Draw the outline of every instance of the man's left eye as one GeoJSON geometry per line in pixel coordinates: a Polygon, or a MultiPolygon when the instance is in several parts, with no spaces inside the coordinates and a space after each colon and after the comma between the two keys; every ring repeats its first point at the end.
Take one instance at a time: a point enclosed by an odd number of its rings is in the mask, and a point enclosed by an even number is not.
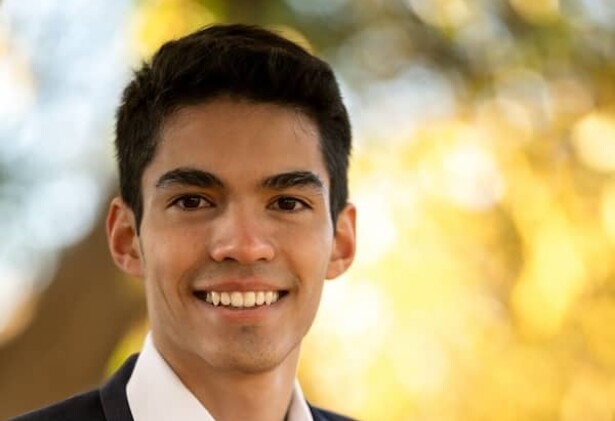
{"type": "Polygon", "coordinates": [[[305,209],[310,207],[303,201],[299,199],[291,197],[279,197],[272,203],[272,207],[275,209],[287,212],[292,212],[297,211],[305,209]]]}

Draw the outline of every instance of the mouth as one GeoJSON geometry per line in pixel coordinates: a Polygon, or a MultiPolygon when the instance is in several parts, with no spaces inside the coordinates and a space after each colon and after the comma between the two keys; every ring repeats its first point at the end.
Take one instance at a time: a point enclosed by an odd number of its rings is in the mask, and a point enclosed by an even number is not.
{"type": "Polygon", "coordinates": [[[289,293],[285,290],[253,291],[199,291],[193,291],[194,296],[198,299],[214,307],[220,307],[232,309],[249,309],[270,306],[282,299],[289,293]]]}

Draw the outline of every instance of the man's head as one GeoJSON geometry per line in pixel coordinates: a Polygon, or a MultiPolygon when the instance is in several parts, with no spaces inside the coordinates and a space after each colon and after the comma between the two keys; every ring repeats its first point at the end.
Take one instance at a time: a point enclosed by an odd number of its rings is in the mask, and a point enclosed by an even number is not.
{"type": "Polygon", "coordinates": [[[113,199],[107,220],[107,231],[112,256],[123,272],[143,278],[154,344],[186,383],[196,368],[209,371],[198,378],[220,372],[259,373],[283,366],[292,375],[302,340],[315,317],[325,279],[337,277],[346,270],[354,258],[355,209],[347,200],[347,172],[350,137],[348,118],[330,67],[290,42],[261,29],[242,26],[211,27],[163,46],[151,63],[140,70],[126,90],[118,116],[117,141],[122,197],[113,199]]]}
{"type": "Polygon", "coordinates": [[[334,75],[328,64],[313,56],[297,45],[275,34],[257,27],[241,25],[208,27],[181,39],[167,43],[155,54],[150,64],[143,65],[126,89],[117,115],[116,146],[119,168],[121,195],[126,204],[134,210],[138,230],[143,212],[141,181],[143,172],[155,155],[160,139],[160,132],[168,118],[183,107],[211,101],[224,96],[259,103],[269,103],[297,109],[311,118],[318,127],[321,151],[331,180],[330,199],[332,221],[336,220],[337,215],[346,204],[348,194],[347,181],[348,162],[351,145],[350,124],[334,75]]]}

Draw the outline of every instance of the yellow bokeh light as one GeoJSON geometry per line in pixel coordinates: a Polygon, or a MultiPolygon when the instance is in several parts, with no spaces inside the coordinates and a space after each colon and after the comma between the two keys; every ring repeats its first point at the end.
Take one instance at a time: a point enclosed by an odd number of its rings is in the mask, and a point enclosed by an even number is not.
{"type": "Polygon", "coordinates": [[[534,128],[532,119],[527,108],[522,104],[515,100],[503,98],[499,98],[494,100],[488,100],[478,105],[476,118],[478,124],[485,132],[487,137],[498,144],[509,148],[522,146],[531,140],[534,134],[534,128]]]}
{"type": "Polygon", "coordinates": [[[610,172],[615,171],[615,115],[609,113],[596,111],[589,114],[576,123],[573,129],[572,137],[573,145],[580,160],[587,166],[592,169],[603,172],[610,172]]]}
{"type": "Polygon", "coordinates": [[[521,16],[528,21],[533,22],[547,22],[559,17],[559,0],[510,0],[510,3],[514,10],[521,16]]]}
{"type": "Polygon", "coordinates": [[[530,128],[533,132],[537,133],[552,124],[553,114],[553,107],[550,95],[549,87],[543,74],[526,67],[507,66],[497,70],[494,84],[497,101],[503,112],[514,111],[514,114],[506,119],[514,121],[513,125],[523,127],[526,123],[525,119],[529,116],[530,128]],[[524,112],[518,111],[519,106],[523,108],[524,112]]]}
{"type": "Polygon", "coordinates": [[[389,249],[394,244],[397,234],[395,223],[392,216],[392,212],[388,198],[388,188],[382,186],[378,189],[364,189],[353,196],[353,201],[359,210],[357,214],[358,219],[357,230],[357,237],[362,239],[357,245],[357,253],[356,260],[358,265],[370,265],[376,263],[389,249]],[[368,222],[377,220],[378,224],[368,222]]]}
{"type": "Polygon", "coordinates": [[[601,208],[602,224],[609,239],[615,244],[615,182],[611,182],[604,187],[602,193],[601,208]]]}
{"type": "Polygon", "coordinates": [[[407,0],[413,11],[424,21],[431,25],[443,28],[457,28],[467,23],[472,18],[472,9],[466,0],[407,0]]]}
{"type": "Polygon", "coordinates": [[[139,57],[150,57],[163,43],[189,33],[201,27],[215,22],[215,15],[201,3],[190,0],[148,0],[143,6],[137,9],[134,24],[135,35],[134,36],[135,48],[139,57]]]}
{"type": "Polygon", "coordinates": [[[591,307],[584,309],[583,313],[580,315],[582,328],[585,335],[587,345],[602,364],[612,369],[615,369],[615,328],[615,300],[604,297],[593,301],[591,307]]]}
{"type": "Polygon", "coordinates": [[[569,220],[561,214],[553,210],[550,214],[545,215],[542,221],[535,226],[532,241],[526,245],[526,262],[519,281],[512,293],[512,305],[523,332],[531,336],[542,336],[556,334],[564,322],[572,304],[582,291],[586,277],[586,268],[580,251],[574,240],[575,232],[569,220]]]}
{"type": "Polygon", "coordinates": [[[612,421],[615,413],[615,379],[597,371],[596,368],[581,366],[573,377],[562,401],[560,419],[563,421],[584,421],[588,420],[597,421],[612,421]]]}
{"type": "Polygon", "coordinates": [[[499,170],[499,166],[489,147],[489,141],[484,131],[479,127],[463,122],[451,122],[428,128],[420,136],[422,144],[428,145],[419,165],[419,175],[422,186],[427,193],[440,197],[461,208],[472,211],[484,211],[490,209],[499,202],[503,194],[504,182],[499,170]]]}
{"type": "Polygon", "coordinates": [[[560,119],[559,123],[565,126],[569,124],[570,119],[591,111],[591,109],[594,104],[594,99],[589,88],[580,78],[565,77],[553,80],[549,84],[549,94],[555,115],[560,119]]]}

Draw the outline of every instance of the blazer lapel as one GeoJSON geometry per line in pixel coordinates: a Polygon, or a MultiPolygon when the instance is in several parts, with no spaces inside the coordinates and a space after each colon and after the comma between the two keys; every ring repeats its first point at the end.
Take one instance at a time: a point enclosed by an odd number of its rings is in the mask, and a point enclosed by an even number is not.
{"type": "Polygon", "coordinates": [[[134,368],[138,354],[134,354],[126,360],[126,361],[121,367],[100,390],[100,397],[105,417],[107,421],[134,421],[130,411],[126,394],[126,386],[134,368]]]}
{"type": "Polygon", "coordinates": [[[320,411],[316,408],[309,404],[309,402],[308,401],[308,405],[313,418],[313,421],[328,421],[327,417],[320,411]]]}

